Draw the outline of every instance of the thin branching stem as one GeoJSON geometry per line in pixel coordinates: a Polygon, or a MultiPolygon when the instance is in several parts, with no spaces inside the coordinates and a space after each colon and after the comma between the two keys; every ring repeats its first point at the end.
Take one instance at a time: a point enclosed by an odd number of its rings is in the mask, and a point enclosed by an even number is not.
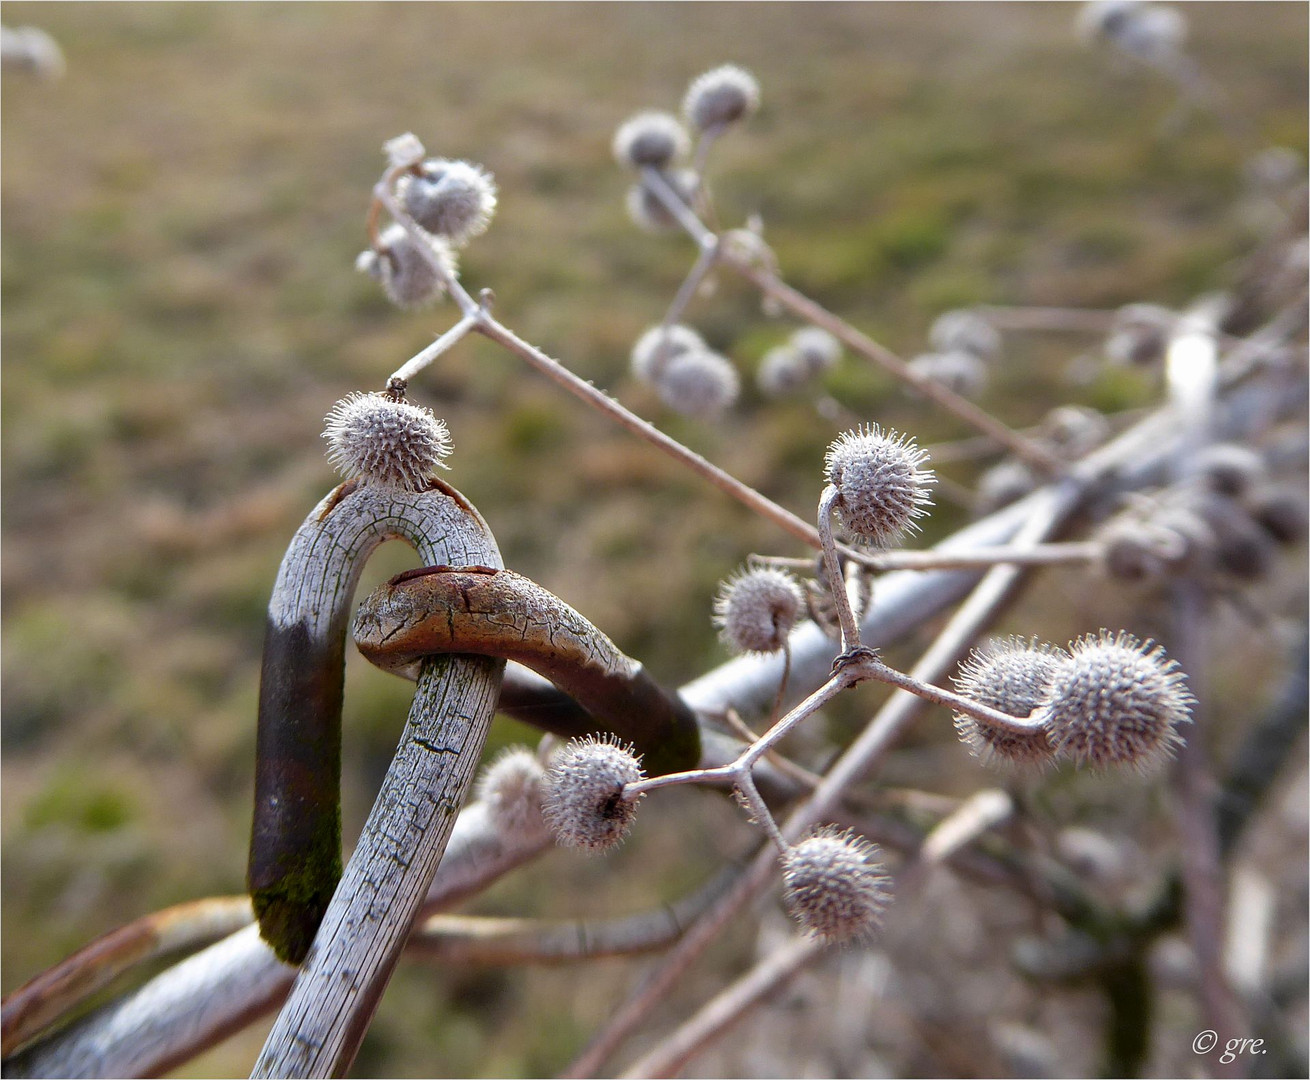
{"type": "Polygon", "coordinates": [[[829,483],[822,493],[818,508],[817,523],[823,561],[828,583],[841,629],[843,653],[849,653],[859,648],[861,643],[859,627],[852,610],[845,586],[845,578],[838,561],[836,547],[832,531],[832,515],[841,491],[835,486],[829,483]]]}

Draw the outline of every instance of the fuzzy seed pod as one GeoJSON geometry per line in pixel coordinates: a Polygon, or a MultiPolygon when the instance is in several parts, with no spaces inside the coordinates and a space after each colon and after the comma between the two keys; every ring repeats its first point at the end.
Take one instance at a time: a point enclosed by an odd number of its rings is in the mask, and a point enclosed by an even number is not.
{"type": "MultiPolygon", "coordinates": [[[[441,296],[445,289],[445,283],[414,240],[400,224],[394,224],[382,232],[374,259],[368,260],[362,254],[355,265],[379,280],[389,299],[401,308],[417,308],[429,305],[441,296]]],[[[448,278],[457,277],[455,254],[445,241],[434,237],[428,243],[448,278]]]]}
{"type": "Polygon", "coordinates": [[[684,158],[690,150],[690,138],[680,121],[670,113],[659,111],[644,111],[629,118],[616,131],[612,146],[613,154],[621,166],[637,169],[648,166],[663,170],[684,158]]]}
{"type": "Polygon", "coordinates": [[[497,205],[497,190],[492,176],[477,166],[464,161],[432,159],[422,163],[420,176],[404,176],[397,188],[406,209],[418,224],[432,234],[443,237],[456,246],[460,246],[486,231],[497,205]]]}
{"type": "Polygon", "coordinates": [[[1144,366],[1161,361],[1177,317],[1174,313],[1158,305],[1140,303],[1125,305],[1116,312],[1110,333],[1104,345],[1105,357],[1112,363],[1121,365],[1144,366]]]}
{"type": "Polygon", "coordinates": [[[703,348],[686,351],[669,360],[660,373],[655,385],[663,403],[681,415],[701,419],[711,419],[721,414],[736,401],[739,391],[739,378],[733,365],[724,356],[703,348]]]}
{"type": "Polygon", "coordinates": [[[813,372],[805,357],[791,344],[774,347],[764,354],[756,371],[756,386],[765,397],[776,398],[796,393],[811,381],[813,372]]]}
{"type": "Polygon", "coordinates": [[[922,354],[910,361],[908,367],[917,374],[946,387],[955,393],[968,398],[977,397],[985,387],[987,379],[987,369],[982,359],[972,352],[958,350],[954,351],[922,354]]]}
{"type": "MultiPolygon", "coordinates": [[[[680,228],[677,219],[651,190],[640,182],[630,187],[627,194],[625,204],[630,217],[637,226],[648,232],[657,233],[680,228]]],[[[696,173],[687,169],[672,169],[662,173],[664,178],[685,204],[693,208],[700,189],[700,180],[696,173]]]]}
{"type": "Polygon", "coordinates": [[[1133,10],[1141,6],[1141,0],[1091,0],[1081,6],[1076,18],[1076,26],[1080,37],[1089,42],[1099,38],[1110,38],[1119,33],[1122,26],[1132,15],[1133,10]]]}
{"type": "Polygon", "coordinates": [[[426,156],[426,151],[421,141],[410,131],[385,141],[383,149],[389,164],[392,168],[407,168],[418,164],[426,156]]]}
{"type": "Polygon", "coordinates": [[[682,324],[672,324],[667,327],[656,325],[645,331],[634,346],[631,355],[631,369],[635,377],[644,383],[651,384],[657,383],[665,367],[675,357],[691,351],[705,350],[706,346],[700,335],[693,329],[682,324]]]}
{"type": "Polygon", "coordinates": [[[1279,544],[1294,544],[1305,540],[1310,523],[1307,503],[1304,493],[1296,488],[1274,484],[1266,484],[1249,491],[1243,501],[1244,506],[1256,522],[1279,544]]]}
{"type": "Polygon", "coordinates": [[[1251,514],[1238,501],[1211,494],[1206,494],[1193,500],[1189,506],[1209,527],[1215,538],[1214,556],[1217,569],[1242,581],[1257,581],[1269,574],[1276,557],[1276,550],[1270,535],[1256,523],[1251,514]]]}
{"type": "Polygon", "coordinates": [[[547,824],[559,844],[595,853],[617,846],[629,833],[640,797],[625,800],[622,794],[624,785],[644,780],[644,774],[631,747],[608,735],[601,738],[593,736],[571,740],[557,752],[546,775],[544,813],[547,824]]]}
{"type": "Polygon", "coordinates": [[[839,831],[835,826],[825,826],[789,850],[783,858],[784,902],[790,914],[807,932],[829,944],[852,942],[869,938],[877,931],[883,912],[890,900],[890,881],[881,862],[881,852],[875,845],[849,831],[839,831]]]}
{"type": "Polygon", "coordinates": [[[935,353],[968,353],[984,361],[994,361],[999,357],[1002,345],[1000,334],[988,320],[974,311],[960,309],[943,313],[934,321],[929,331],[929,341],[935,353]]]}
{"type": "Polygon", "coordinates": [[[1197,456],[1193,464],[1193,470],[1207,489],[1219,495],[1239,499],[1251,488],[1264,477],[1266,471],[1263,456],[1252,448],[1234,443],[1218,443],[1205,447],[1197,456]]]}
{"type": "Polygon", "coordinates": [[[789,341],[791,348],[801,355],[812,375],[817,376],[835,366],[841,358],[841,345],[838,339],[828,331],[819,327],[805,326],[795,331],[789,341]]]}
{"type": "Polygon", "coordinates": [[[706,72],[695,79],[690,86],[683,103],[683,112],[689,124],[696,130],[702,132],[741,120],[758,109],[760,93],[757,81],[747,70],[733,65],[725,65],[706,72]]]}
{"type": "MultiPolygon", "coordinates": [[[[952,681],[960,693],[982,704],[1020,718],[1027,717],[1041,705],[1057,672],[1069,662],[1069,656],[1056,647],[1012,637],[989,643],[980,649],[973,650],[952,681]]],[[[954,717],[957,734],[973,755],[989,766],[1044,767],[1054,760],[1055,750],[1043,728],[1021,733],[995,730],[968,714],[958,713],[954,717]]]]}
{"type": "Polygon", "coordinates": [[[920,468],[928,456],[910,437],[872,425],[843,433],[829,448],[826,458],[826,478],[838,491],[836,507],[843,523],[850,531],[871,544],[885,547],[905,532],[917,529],[916,518],[924,515],[932,500],[927,487],[935,481],[932,472],[920,468]]]}
{"type": "Polygon", "coordinates": [[[418,491],[426,489],[451,451],[451,441],[445,424],[426,408],[409,403],[389,393],[367,393],[355,392],[338,401],[326,418],[323,436],[329,443],[328,458],[345,478],[360,477],[363,481],[399,491],[418,491]]]}
{"type": "Polygon", "coordinates": [[[801,612],[805,598],[798,583],[792,575],[782,570],[770,568],[756,568],[737,572],[721,585],[719,593],[714,602],[714,623],[720,630],[720,638],[735,653],[773,653],[782,649],[801,612]]]}
{"type": "Polygon", "coordinates": [[[1070,644],[1071,661],[1057,670],[1041,708],[1049,735],[1059,754],[1091,767],[1129,766],[1144,774],[1162,764],[1183,741],[1177,727],[1189,721],[1193,698],[1175,661],[1166,659],[1162,649],[1123,633],[1112,635],[1104,630],[1098,635],[1088,635],[1070,644]]]}
{"type": "Polygon", "coordinates": [[[1110,427],[1103,414],[1094,409],[1078,406],[1059,406],[1047,413],[1040,425],[1039,436],[1064,457],[1070,459],[1080,458],[1105,441],[1110,432],[1110,427]]]}
{"type": "Polygon", "coordinates": [[[548,832],[543,812],[545,771],[535,754],[525,746],[506,747],[487,766],[479,778],[477,797],[486,807],[494,827],[500,835],[525,843],[541,840],[548,832]]]}
{"type": "Polygon", "coordinates": [[[976,513],[985,515],[1016,501],[1031,492],[1037,485],[1037,480],[1032,471],[1025,463],[1016,459],[1008,459],[1000,462],[985,471],[978,480],[976,513]]]}

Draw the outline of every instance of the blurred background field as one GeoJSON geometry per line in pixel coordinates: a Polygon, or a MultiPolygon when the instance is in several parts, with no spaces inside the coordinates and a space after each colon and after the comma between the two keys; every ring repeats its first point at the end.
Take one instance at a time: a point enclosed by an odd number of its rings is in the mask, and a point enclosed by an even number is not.
{"type": "MultiPolygon", "coordinates": [[[[808,517],[819,493],[822,452],[836,431],[804,401],[764,402],[752,388],[728,418],[709,427],[671,416],[626,371],[631,342],[662,314],[694,252],[683,239],[638,233],[622,209],[627,179],[609,156],[612,130],[638,108],[675,109],[690,77],[723,61],[751,68],[764,88],[761,113],[718,147],[710,177],[725,224],[759,212],[785,278],[904,356],[924,351],[927,326],[940,311],[977,302],[1111,308],[1135,300],[1178,306],[1226,284],[1259,233],[1243,187],[1243,162],[1267,145],[1306,151],[1306,9],[1303,4],[1180,4],[1192,27],[1190,50],[1250,128],[1236,138],[1204,110],[1177,116],[1170,84],[1076,41],[1073,4],[54,4],[6,3],[5,24],[42,26],[63,46],[69,70],[58,83],[5,74],[3,91],[3,980],[6,992],[95,935],[169,902],[243,890],[263,612],[286,540],[334,479],[318,436],[331,403],[352,389],[371,389],[456,318],[452,306],[401,313],[353,266],[384,139],[412,129],[434,154],[477,161],[496,175],[501,204],[491,230],[462,257],[464,284],[495,289],[498,316],[519,333],[783,504],[808,517]]],[[[708,620],[713,589],[751,550],[801,555],[783,537],[479,339],[463,343],[410,389],[448,421],[455,443],[451,479],[482,509],[510,565],[560,594],[675,686],[726,658],[708,620]]],[[[359,1075],[545,1075],[561,1067],[632,976],[632,965],[610,962],[583,971],[399,972],[355,1069],[359,1075]]],[[[477,910],[558,916],[623,912],[678,895],[750,836],[731,808],[685,792],[645,816],[631,847],[605,863],[558,855],[497,888],[477,910]]],[[[982,403],[1017,427],[1070,400],[1117,411],[1157,400],[1150,377],[1121,369],[1070,385],[1069,367],[1095,339],[1017,340],[982,403]]],[[[352,659],[347,676],[347,836],[357,830],[396,742],[410,688],[352,659]]],[[[1010,622],[1056,642],[1106,624],[1154,634],[1150,616],[1123,624],[1116,597],[1083,574],[1052,573],[1010,622]]],[[[728,278],[688,317],[745,375],[791,329],[728,278]]],[[[935,442],[968,434],[850,358],[827,388],[855,412],[935,442]]],[[[939,715],[893,765],[894,779],[935,790],[970,791],[982,781],[939,715]]],[[[1223,719],[1234,726],[1263,700],[1256,677],[1277,667],[1278,652],[1237,633],[1210,677],[1223,719]]],[[[1060,779],[1087,813],[1128,813],[1154,796],[1139,785],[1060,779]]],[[[262,1036],[255,1028],[188,1068],[186,1075],[244,1075],[262,1036]]],[[[968,514],[946,502],[925,526],[929,542],[966,522],[968,514]]],[[[383,549],[364,587],[408,565],[408,551],[383,549]]],[[[841,719],[866,717],[880,695],[864,691],[841,719]]],[[[719,959],[728,971],[750,951],[745,937],[719,959]]],[[[693,1000],[717,984],[708,972],[688,980],[693,1000]]],[[[525,734],[498,718],[494,747],[525,734]]],[[[942,472],[968,485],[977,466],[961,463],[942,472]]],[[[961,1068],[929,1055],[902,1068],[961,1068]]],[[[1299,592],[1266,602],[1301,611],[1299,592]]]]}

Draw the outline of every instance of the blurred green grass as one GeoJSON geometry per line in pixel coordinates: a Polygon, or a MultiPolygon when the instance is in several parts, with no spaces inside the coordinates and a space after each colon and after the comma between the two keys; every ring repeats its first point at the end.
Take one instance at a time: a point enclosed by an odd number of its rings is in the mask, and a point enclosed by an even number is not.
{"type": "MultiPolygon", "coordinates": [[[[4,76],[3,321],[3,984],[6,991],[90,937],[164,903],[242,888],[263,609],[286,539],[333,480],[318,439],[323,414],[347,390],[372,387],[454,319],[451,308],[399,313],[352,266],[384,139],[413,129],[435,154],[478,161],[496,174],[502,201],[493,229],[464,255],[464,282],[496,290],[498,314],[517,331],[786,505],[807,514],[832,430],[802,401],[765,406],[750,390],[734,414],[710,430],[669,417],[625,372],[630,342],[661,315],[693,253],[681,239],[645,237],[627,222],[608,140],[619,121],[642,107],[675,108],[690,77],[725,60],[751,67],[765,91],[760,115],[719,147],[711,180],[726,224],[759,211],[787,279],[906,356],[921,350],[930,320],[946,307],[977,302],[1107,307],[1138,299],[1177,305],[1220,285],[1253,236],[1234,208],[1244,155],[1274,141],[1305,152],[1305,8],[1295,4],[1186,4],[1195,55],[1254,128],[1241,145],[1203,113],[1166,138],[1172,88],[1076,43],[1068,4],[920,4],[7,4],[7,25],[38,24],[62,43],[70,68],[57,85],[4,76]]],[[[452,478],[483,510],[511,565],[558,592],[674,684],[722,659],[707,618],[714,586],[750,551],[783,550],[783,538],[480,341],[468,341],[417,382],[412,394],[448,418],[456,444],[452,478]]],[[[607,965],[571,1018],[572,973],[444,978],[403,970],[357,1067],[360,1073],[478,1075],[551,1073],[568,1057],[627,970],[607,965]],[[490,1032],[530,1000],[540,1022],[487,1050],[490,1032]]],[[[348,821],[360,822],[398,733],[409,689],[353,661],[348,674],[348,821]]],[[[1018,426],[1071,395],[1060,377],[1069,346],[1044,339],[1022,348],[984,403],[1018,426]]],[[[690,319],[747,369],[786,332],[740,284],[726,279],[690,319]]],[[[850,359],[829,388],[859,413],[936,441],[964,433],[850,359]]],[[[606,864],[567,865],[610,910],[641,906],[659,881],[606,864]]],[[[706,867],[720,849],[705,830],[696,851],[648,834],[641,865],[706,867]]],[[[1045,612],[1071,634],[1092,625],[1101,599],[1070,585],[1045,612]]],[[[558,881],[545,866],[493,894],[506,910],[529,912],[558,881]]],[[[1082,400],[1124,407],[1150,400],[1142,381],[1085,386],[1082,400]]],[[[249,1035],[189,1074],[246,1068],[249,1035]]],[[[402,551],[370,567],[368,585],[409,564],[402,551]]],[[[963,521],[946,507],[928,523],[929,540],[963,521]]]]}

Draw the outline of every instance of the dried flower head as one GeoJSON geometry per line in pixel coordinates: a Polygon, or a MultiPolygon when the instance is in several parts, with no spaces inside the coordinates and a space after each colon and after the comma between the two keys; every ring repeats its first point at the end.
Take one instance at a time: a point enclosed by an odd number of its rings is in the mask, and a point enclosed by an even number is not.
{"type": "MultiPolygon", "coordinates": [[[[643,230],[656,233],[679,228],[678,220],[649,188],[639,182],[629,188],[625,202],[630,218],[643,230]]],[[[662,173],[664,179],[684,203],[693,208],[700,189],[700,178],[694,171],[687,169],[671,169],[662,173]]]]}
{"type": "Polygon", "coordinates": [[[722,584],[714,603],[714,623],[720,630],[720,637],[733,652],[773,653],[782,649],[802,610],[804,595],[796,579],[784,570],[760,567],[737,572],[722,584]]]}
{"type": "Polygon", "coordinates": [[[929,331],[929,341],[934,352],[941,353],[965,352],[985,361],[993,361],[1000,355],[1002,344],[999,332],[986,318],[976,312],[965,309],[946,311],[934,321],[929,331]]]}
{"type": "Polygon", "coordinates": [[[813,375],[819,375],[835,366],[841,358],[841,345],[838,339],[830,332],[819,327],[808,326],[797,329],[791,336],[789,344],[804,360],[813,375]]]}
{"type": "Polygon", "coordinates": [[[736,401],[739,391],[739,377],[731,362],[721,355],[704,348],[687,350],[675,356],[664,365],[654,383],[661,399],[669,408],[682,415],[700,419],[711,419],[721,414],[736,401]]]}
{"type": "Polygon", "coordinates": [[[1069,459],[1077,459],[1104,442],[1110,432],[1110,426],[1104,415],[1095,409],[1082,406],[1067,405],[1054,408],[1044,416],[1039,428],[1039,437],[1058,453],[1069,459]]]}
{"type": "Polygon", "coordinates": [[[1254,520],[1277,542],[1283,544],[1294,544],[1304,540],[1310,527],[1310,512],[1303,489],[1279,484],[1264,484],[1248,492],[1243,500],[1243,504],[1254,520]]]}
{"type": "MultiPolygon", "coordinates": [[[[973,651],[953,680],[960,693],[982,704],[1016,717],[1025,718],[1041,705],[1056,673],[1070,658],[1056,647],[1012,637],[991,642],[973,651]]],[[[955,727],[962,742],[985,764],[995,766],[1046,766],[1054,760],[1055,751],[1044,729],[1016,732],[995,729],[964,713],[954,715],[955,727]]]]}
{"type": "Polygon", "coordinates": [[[784,901],[789,912],[809,933],[829,944],[859,941],[876,933],[884,910],[890,901],[890,881],[881,862],[881,851],[859,835],[828,826],[820,829],[788,851],[783,858],[784,901]]]}
{"type": "Polygon", "coordinates": [[[1206,447],[1198,453],[1193,463],[1193,471],[1207,488],[1217,494],[1234,498],[1240,498],[1264,477],[1266,470],[1263,456],[1251,447],[1233,443],[1216,443],[1206,447]]]}
{"type": "Polygon", "coordinates": [[[486,767],[479,778],[477,797],[486,807],[493,826],[500,835],[526,844],[544,838],[548,832],[543,812],[545,770],[533,752],[522,745],[504,748],[486,767]]]}
{"type": "Polygon", "coordinates": [[[630,747],[612,736],[572,739],[556,753],[546,774],[544,812],[547,824],[559,844],[592,852],[600,852],[619,845],[629,832],[640,796],[629,799],[623,796],[623,786],[645,778],[638,759],[630,747]]]}
{"type": "Polygon", "coordinates": [[[916,374],[946,387],[955,393],[968,398],[976,397],[984,390],[987,380],[987,370],[984,361],[972,352],[956,350],[923,354],[911,360],[908,365],[916,374]]]}
{"type": "Polygon", "coordinates": [[[364,253],[356,262],[355,266],[379,280],[389,299],[401,308],[416,308],[428,305],[440,297],[446,288],[445,281],[457,277],[455,254],[444,240],[432,236],[426,243],[434,259],[442,268],[442,274],[438,272],[414,238],[399,224],[393,224],[380,234],[377,251],[371,260],[364,253]]]}
{"type": "Polygon", "coordinates": [[[829,448],[826,458],[826,479],[838,492],[836,507],[843,523],[853,533],[874,545],[888,545],[906,531],[917,529],[916,520],[932,502],[927,487],[935,482],[931,471],[920,468],[928,456],[911,438],[873,424],[843,434],[829,448]]]}
{"type": "Polygon", "coordinates": [[[690,149],[690,138],[681,122],[672,114],[661,111],[643,111],[629,118],[616,131],[612,146],[613,154],[620,165],[638,169],[643,167],[666,168],[685,157],[690,149]]]}
{"type": "Polygon", "coordinates": [[[1001,461],[984,472],[979,479],[976,495],[976,513],[986,514],[1012,503],[1033,491],[1037,484],[1037,479],[1029,466],[1020,460],[1012,458],[1001,461]]]}
{"type": "Polygon", "coordinates": [[[1114,364],[1140,366],[1152,364],[1162,360],[1177,317],[1174,312],[1154,304],[1137,303],[1123,306],[1115,314],[1110,333],[1104,345],[1105,357],[1114,364]]]}
{"type": "Polygon", "coordinates": [[[744,69],[734,65],[725,65],[706,72],[699,76],[691,83],[683,103],[683,114],[694,129],[702,132],[741,120],[758,109],[760,95],[759,86],[753,75],[744,69]]]}
{"type": "Polygon", "coordinates": [[[675,323],[668,326],[656,325],[645,331],[634,345],[631,355],[631,369],[635,377],[646,384],[656,383],[665,366],[675,357],[690,351],[704,350],[706,346],[700,335],[691,327],[675,323]]]}
{"type": "Polygon", "coordinates": [[[469,162],[432,159],[422,163],[420,174],[403,177],[397,187],[406,211],[426,230],[459,246],[486,231],[497,205],[497,190],[492,175],[469,162]]]}
{"type": "Polygon", "coordinates": [[[1097,768],[1124,765],[1146,773],[1162,764],[1183,740],[1178,728],[1189,721],[1193,699],[1176,662],[1165,658],[1162,648],[1123,633],[1113,635],[1103,630],[1097,635],[1088,635],[1070,644],[1070,662],[1058,668],[1041,708],[1050,738],[1060,755],[1097,768]]]}
{"type": "Polygon", "coordinates": [[[426,408],[409,403],[391,393],[369,393],[355,392],[337,402],[326,418],[323,436],[329,443],[328,458],[346,478],[359,477],[366,482],[401,491],[420,491],[428,487],[438,468],[447,468],[441,460],[451,453],[451,441],[445,424],[426,408]]]}
{"type": "Polygon", "coordinates": [[[756,371],[756,385],[764,396],[775,398],[795,393],[811,382],[813,372],[805,357],[790,344],[773,347],[764,354],[756,371]]]}

